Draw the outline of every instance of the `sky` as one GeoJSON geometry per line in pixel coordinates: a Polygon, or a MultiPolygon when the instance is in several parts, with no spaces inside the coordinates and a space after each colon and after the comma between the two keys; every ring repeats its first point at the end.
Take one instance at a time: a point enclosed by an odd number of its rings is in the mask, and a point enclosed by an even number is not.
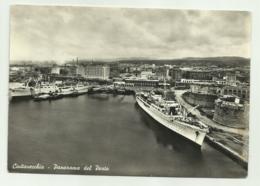
{"type": "Polygon", "coordinates": [[[241,11],[210,11],[188,10],[160,9],[142,9],[91,7],[63,6],[35,6],[15,5],[11,7],[10,18],[10,61],[26,60],[37,61],[48,61],[53,60],[60,63],[77,58],[81,59],[102,60],[109,60],[127,58],[172,59],[190,57],[202,57],[233,56],[250,57],[251,25],[251,18],[250,13],[241,11]]]}

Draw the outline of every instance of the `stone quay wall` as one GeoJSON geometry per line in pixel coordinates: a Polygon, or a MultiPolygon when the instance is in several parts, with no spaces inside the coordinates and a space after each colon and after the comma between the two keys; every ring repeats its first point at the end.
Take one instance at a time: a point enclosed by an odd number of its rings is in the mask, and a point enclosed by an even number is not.
{"type": "Polygon", "coordinates": [[[193,106],[199,105],[201,107],[211,108],[213,109],[215,105],[215,100],[218,98],[217,95],[209,94],[203,94],[197,93],[187,92],[183,94],[183,99],[188,103],[191,105],[195,105],[193,106]]]}

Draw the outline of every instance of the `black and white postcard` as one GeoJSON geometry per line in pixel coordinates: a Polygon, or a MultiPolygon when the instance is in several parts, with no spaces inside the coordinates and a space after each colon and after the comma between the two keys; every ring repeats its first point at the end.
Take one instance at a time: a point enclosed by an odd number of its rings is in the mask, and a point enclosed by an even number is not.
{"type": "Polygon", "coordinates": [[[243,11],[197,10],[113,7],[12,5],[10,9],[10,45],[8,147],[8,171],[14,173],[34,173],[124,176],[194,177],[243,178],[247,176],[249,143],[250,72],[251,20],[251,12],[243,11]]]}

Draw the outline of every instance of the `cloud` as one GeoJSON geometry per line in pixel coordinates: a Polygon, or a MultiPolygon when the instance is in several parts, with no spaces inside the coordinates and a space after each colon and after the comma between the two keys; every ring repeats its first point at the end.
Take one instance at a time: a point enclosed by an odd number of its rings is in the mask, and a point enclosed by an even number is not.
{"type": "Polygon", "coordinates": [[[11,60],[54,60],[62,62],[77,57],[87,59],[107,59],[137,57],[164,58],[198,57],[221,56],[238,56],[249,57],[250,51],[249,47],[250,41],[250,15],[248,12],[228,11],[213,11],[179,10],[141,9],[111,8],[79,7],[47,6],[26,6],[19,5],[11,7],[10,42],[10,56],[11,60]]]}

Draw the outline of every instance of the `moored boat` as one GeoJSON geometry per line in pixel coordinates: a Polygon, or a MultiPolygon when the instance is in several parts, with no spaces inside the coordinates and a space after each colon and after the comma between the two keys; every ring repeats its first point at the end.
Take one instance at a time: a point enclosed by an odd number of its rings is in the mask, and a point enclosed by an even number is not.
{"type": "Polygon", "coordinates": [[[61,87],[59,90],[61,95],[66,97],[67,96],[78,96],[78,90],[74,89],[76,88],[72,86],[63,86],[65,87],[61,87]]]}
{"type": "Polygon", "coordinates": [[[41,94],[34,95],[33,99],[34,101],[38,101],[49,100],[51,97],[51,95],[47,93],[39,93],[41,94]]]}
{"type": "Polygon", "coordinates": [[[86,94],[88,92],[89,88],[89,86],[81,84],[77,84],[75,87],[75,89],[78,93],[78,95],[86,94]]]}
{"type": "Polygon", "coordinates": [[[63,95],[58,92],[53,92],[55,93],[50,93],[50,100],[54,100],[63,98],[63,95]]]}
{"type": "Polygon", "coordinates": [[[201,146],[208,131],[208,127],[204,124],[192,117],[188,117],[188,113],[186,109],[181,105],[177,102],[173,100],[170,101],[165,99],[160,95],[152,93],[141,93],[136,95],[136,101],[141,108],[149,115],[155,120],[162,125],[182,136],[199,146],[201,146]]]}
{"type": "Polygon", "coordinates": [[[39,94],[43,93],[47,94],[57,92],[59,90],[58,87],[53,84],[40,84],[36,86],[33,92],[35,94],[39,94]]]}
{"type": "Polygon", "coordinates": [[[11,100],[20,99],[31,98],[32,96],[32,95],[34,88],[29,86],[27,85],[29,84],[21,83],[16,83],[16,85],[9,88],[9,97],[10,95],[9,99],[11,100]]]}

